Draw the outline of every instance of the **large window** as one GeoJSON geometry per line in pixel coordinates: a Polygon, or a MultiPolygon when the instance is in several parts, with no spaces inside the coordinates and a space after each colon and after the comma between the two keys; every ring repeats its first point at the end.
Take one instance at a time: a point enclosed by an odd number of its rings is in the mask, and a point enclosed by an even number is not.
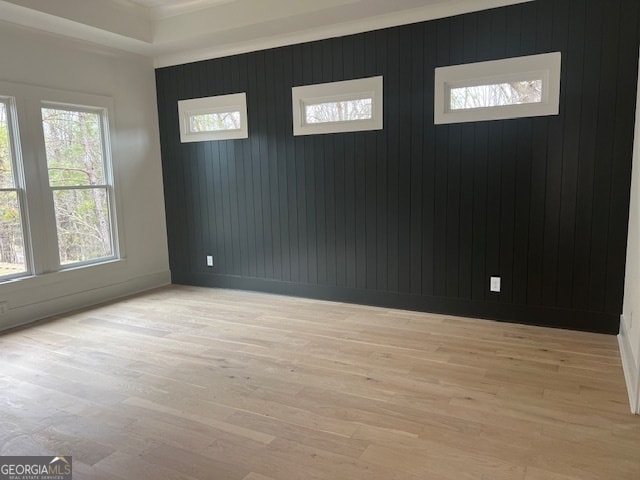
{"type": "Polygon", "coordinates": [[[531,116],[558,115],[559,107],[561,63],[561,53],[552,53],[436,68],[435,73],[435,106],[434,119],[436,124],[505,119],[531,116]]]}
{"type": "Polygon", "coordinates": [[[16,134],[15,111],[13,99],[0,97],[0,281],[27,273],[29,268],[28,254],[25,241],[25,216],[23,183],[19,153],[16,142],[16,134]]]}
{"type": "Polygon", "coordinates": [[[106,97],[0,82],[0,148],[0,282],[112,261],[122,255],[118,236],[114,180],[112,170],[109,114],[112,109],[112,100],[106,97]]]}
{"type": "Polygon", "coordinates": [[[110,169],[107,161],[109,157],[106,140],[105,111],[101,109],[66,107],[53,104],[45,104],[41,109],[49,182],[52,191],[57,230],[57,235],[60,264],[66,265],[93,261],[114,256],[111,214],[112,194],[112,187],[109,175],[110,169]]]}

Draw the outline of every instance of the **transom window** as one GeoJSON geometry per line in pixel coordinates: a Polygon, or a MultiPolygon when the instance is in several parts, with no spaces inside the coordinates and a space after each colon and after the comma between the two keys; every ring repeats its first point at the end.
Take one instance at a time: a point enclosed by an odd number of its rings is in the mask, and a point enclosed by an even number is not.
{"type": "Polygon", "coordinates": [[[329,83],[292,87],[293,123],[294,135],[304,135],[362,131],[383,129],[383,83],[382,76],[329,83]]]}
{"type": "Polygon", "coordinates": [[[178,102],[178,109],[180,125],[180,135],[182,143],[217,140],[239,139],[248,137],[248,129],[246,99],[246,93],[235,94],[184,100],[178,102]]]}
{"type": "Polygon", "coordinates": [[[561,57],[559,52],[437,68],[435,72],[435,103],[434,120],[436,124],[505,119],[532,116],[555,115],[559,112],[561,57]]]}

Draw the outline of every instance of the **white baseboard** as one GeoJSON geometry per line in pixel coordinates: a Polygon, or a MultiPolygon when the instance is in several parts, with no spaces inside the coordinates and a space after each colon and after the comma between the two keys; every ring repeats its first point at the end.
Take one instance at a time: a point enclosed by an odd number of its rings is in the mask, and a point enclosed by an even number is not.
{"type": "Polygon", "coordinates": [[[170,284],[171,276],[169,270],[141,276],[118,283],[74,293],[60,297],[12,309],[10,321],[1,323],[0,330],[4,330],[21,326],[49,317],[66,313],[124,297],[170,284]]]}
{"type": "Polygon", "coordinates": [[[622,362],[623,369],[629,398],[630,407],[633,414],[640,414],[640,368],[633,355],[625,320],[621,317],[620,328],[620,332],[618,335],[618,340],[622,362]]]}

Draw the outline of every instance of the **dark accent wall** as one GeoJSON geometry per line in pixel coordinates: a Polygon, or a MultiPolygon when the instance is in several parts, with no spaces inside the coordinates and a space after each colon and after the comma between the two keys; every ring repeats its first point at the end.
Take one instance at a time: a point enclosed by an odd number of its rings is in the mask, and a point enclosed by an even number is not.
{"type": "Polygon", "coordinates": [[[622,304],[639,45],[638,0],[539,0],[528,3],[411,25],[166,68],[156,71],[171,271],[175,283],[245,289],[611,333],[617,333],[622,304]],[[559,116],[433,126],[434,67],[549,52],[562,51],[561,103],[559,116]],[[382,131],[292,137],[291,86],[384,75],[384,127],[382,131]],[[247,91],[249,139],[180,144],[177,110],[177,100],[247,91]],[[489,293],[489,276],[502,276],[502,293],[489,293]],[[206,268],[205,255],[215,256],[215,268],[206,268]]]}

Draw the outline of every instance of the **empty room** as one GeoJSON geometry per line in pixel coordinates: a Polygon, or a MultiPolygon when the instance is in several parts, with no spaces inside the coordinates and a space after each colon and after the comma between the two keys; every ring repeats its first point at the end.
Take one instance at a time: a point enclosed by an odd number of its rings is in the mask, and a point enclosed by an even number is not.
{"type": "Polygon", "coordinates": [[[625,0],[0,0],[0,479],[371,480],[635,480],[640,478],[640,122],[637,118],[640,33],[640,1],[625,0]]]}

